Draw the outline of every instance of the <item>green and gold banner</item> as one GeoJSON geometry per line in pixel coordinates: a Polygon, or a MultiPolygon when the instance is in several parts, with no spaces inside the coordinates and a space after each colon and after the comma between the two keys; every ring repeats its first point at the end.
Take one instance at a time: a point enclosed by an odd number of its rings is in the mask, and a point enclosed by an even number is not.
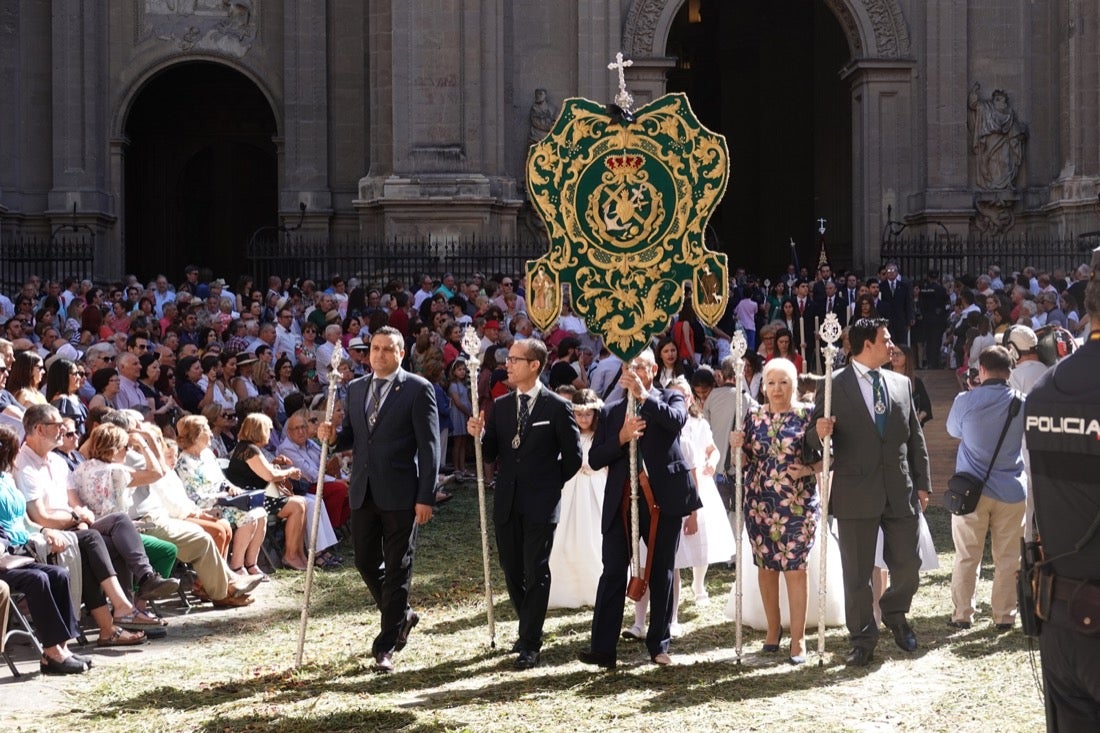
{"type": "Polygon", "coordinates": [[[728,152],[724,138],[699,124],[684,94],[668,94],[637,110],[633,120],[613,118],[602,104],[580,98],[568,99],[552,131],[529,150],[526,175],[529,199],[546,224],[551,245],[548,254],[527,263],[527,312],[538,328],[549,329],[560,314],[562,283],[570,283],[573,309],[617,356],[628,361],[646,347],[654,336],[665,330],[682,307],[685,283],[691,283],[692,305],[702,321],[713,326],[725,311],[728,284],[726,255],[707,250],[703,236],[709,218],[725,192],[728,176],[728,152]]]}

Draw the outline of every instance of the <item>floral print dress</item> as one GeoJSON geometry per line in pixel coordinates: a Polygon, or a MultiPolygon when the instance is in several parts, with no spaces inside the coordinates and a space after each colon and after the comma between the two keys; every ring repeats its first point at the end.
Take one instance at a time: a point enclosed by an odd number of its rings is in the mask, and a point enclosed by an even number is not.
{"type": "Polygon", "coordinates": [[[786,473],[793,464],[801,463],[803,435],[809,422],[809,409],[795,406],[788,412],[774,413],[762,406],[753,410],[746,416],[745,443],[746,460],[744,505],[746,528],[756,566],[763,569],[782,571],[803,569],[814,541],[819,509],[815,478],[791,479],[786,473]]]}

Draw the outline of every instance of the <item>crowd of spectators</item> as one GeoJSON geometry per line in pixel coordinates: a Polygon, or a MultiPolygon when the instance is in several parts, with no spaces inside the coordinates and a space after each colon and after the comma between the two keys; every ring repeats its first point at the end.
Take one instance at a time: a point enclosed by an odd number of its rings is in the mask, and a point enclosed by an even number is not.
{"type": "MultiPolygon", "coordinates": [[[[159,633],[166,623],[147,601],[175,592],[179,579],[170,577],[177,562],[190,565],[195,593],[219,606],[246,606],[266,575],[260,567],[262,547],[270,543],[280,551],[273,564],[304,569],[311,487],[323,473],[325,510],[318,536],[318,565],[336,568],[343,560],[333,551],[348,521],[348,455],[332,455],[321,473],[316,429],[330,408],[339,426],[348,384],[368,371],[370,334],[391,325],[406,337],[405,368],[436,383],[442,451],[437,505],[449,499],[446,483],[472,477],[465,423],[473,411],[470,366],[462,341],[467,327],[475,328],[479,341],[476,395],[481,411],[509,389],[505,361],[512,342],[538,336],[549,346],[552,362],[542,375],[552,390],[590,390],[605,403],[615,399],[621,365],[565,302],[556,325],[541,334],[527,316],[521,275],[421,276],[412,291],[396,280],[379,287],[337,277],[322,283],[273,277],[259,286],[247,275],[229,284],[189,266],[177,284],[160,275],[144,285],[134,276],[102,286],[88,281],[29,279],[12,299],[0,294],[0,440],[19,448],[0,474],[19,489],[0,504],[6,550],[67,567],[72,611],[85,607],[98,622],[100,645],[135,644],[159,633]],[[46,469],[51,490],[40,480],[46,469]],[[98,545],[88,532],[104,535],[98,545]]],[[[1013,325],[1057,326],[1077,336],[1089,328],[1079,307],[1090,270],[1003,273],[995,265],[979,276],[941,277],[935,271],[912,283],[890,262],[874,275],[790,268],[771,282],[734,270],[729,283],[728,309],[714,328],[701,323],[685,297],[682,312],[656,346],[659,385],[688,378],[700,404],[718,383],[734,332],[742,330],[749,346],[745,371],[756,397],[764,362],[784,356],[802,373],[822,371],[816,326],[831,312],[846,326],[859,317],[886,317],[896,344],[906,344],[906,369],[953,367],[963,376],[979,353],[1013,325]]],[[[69,654],[56,639],[73,629],[66,609],[59,609],[41,669],[65,674],[89,669],[89,658],[69,654]]]]}

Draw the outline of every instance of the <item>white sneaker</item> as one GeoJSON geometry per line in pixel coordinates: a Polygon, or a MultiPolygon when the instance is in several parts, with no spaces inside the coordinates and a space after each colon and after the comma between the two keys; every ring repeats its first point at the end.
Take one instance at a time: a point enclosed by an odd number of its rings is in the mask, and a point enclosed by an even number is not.
{"type": "Polygon", "coordinates": [[[670,638],[679,638],[682,634],[682,628],[681,624],[677,623],[671,623],[670,626],[670,638]]]}
{"type": "Polygon", "coordinates": [[[695,605],[700,606],[707,606],[710,602],[710,598],[708,593],[704,592],[695,595],[694,600],[695,605]]]}

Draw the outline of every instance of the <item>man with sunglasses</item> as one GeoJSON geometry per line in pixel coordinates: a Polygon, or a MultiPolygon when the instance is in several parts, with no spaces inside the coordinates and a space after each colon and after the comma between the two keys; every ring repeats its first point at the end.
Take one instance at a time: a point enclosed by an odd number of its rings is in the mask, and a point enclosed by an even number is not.
{"type": "MultiPolygon", "coordinates": [[[[116,351],[112,345],[102,342],[90,346],[84,356],[84,366],[88,375],[94,374],[99,369],[115,367],[116,351]]],[[[95,390],[91,384],[91,380],[87,379],[80,387],[79,394],[82,400],[86,403],[95,395],[95,390]]]]}

